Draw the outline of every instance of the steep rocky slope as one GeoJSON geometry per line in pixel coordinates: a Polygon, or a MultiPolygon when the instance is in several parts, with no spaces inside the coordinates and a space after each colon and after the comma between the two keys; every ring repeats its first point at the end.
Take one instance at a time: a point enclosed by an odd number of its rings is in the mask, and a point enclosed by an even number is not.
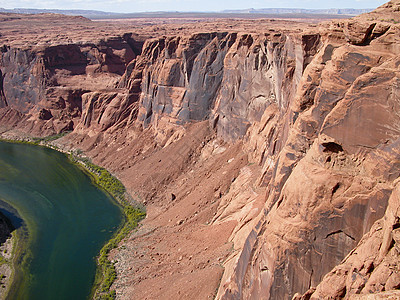
{"type": "Polygon", "coordinates": [[[5,44],[2,48],[1,65],[0,122],[4,136],[46,135],[67,131],[73,132],[55,142],[60,147],[82,151],[96,162],[109,169],[125,184],[133,198],[146,204],[148,215],[140,228],[111,254],[119,276],[114,286],[120,299],[142,298],[199,299],[215,297],[219,299],[294,299],[348,298],[358,294],[390,292],[395,295],[400,285],[397,239],[398,232],[399,125],[399,42],[400,1],[390,1],[373,12],[348,20],[330,21],[317,26],[284,21],[259,21],[263,26],[251,31],[236,31],[228,28],[229,21],[223,20],[220,30],[174,34],[169,31],[163,36],[124,34],[70,44],[17,47],[5,44]]]}

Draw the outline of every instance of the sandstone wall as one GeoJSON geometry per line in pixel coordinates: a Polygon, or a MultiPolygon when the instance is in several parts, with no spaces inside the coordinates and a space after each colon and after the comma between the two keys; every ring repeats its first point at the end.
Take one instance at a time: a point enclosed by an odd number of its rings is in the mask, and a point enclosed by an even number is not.
{"type": "Polygon", "coordinates": [[[144,65],[138,121],[145,126],[165,120],[178,124],[201,120],[210,119],[218,134],[225,140],[233,141],[243,137],[251,123],[260,120],[264,110],[271,104],[277,103],[281,110],[286,110],[295,94],[297,85],[306,66],[318,49],[320,38],[318,34],[290,35],[273,32],[262,34],[218,33],[197,34],[187,37],[172,37],[146,41],[140,61],[144,65]]]}
{"type": "Polygon", "coordinates": [[[82,113],[82,95],[89,92],[115,90],[118,80],[125,71],[127,66],[141,51],[142,42],[134,40],[129,33],[121,37],[112,37],[105,40],[99,40],[94,43],[40,46],[32,47],[28,49],[22,49],[3,47],[0,64],[0,105],[4,113],[13,110],[25,114],[25,118],[20,127],[33,134],[41,136],[53,134],[74,129],[80,120],[82,113]]]}
{"type": "MultiPolygon", "coordinates": [[[[292,297],[296,291],[303,291],[316,286],[327,272],[347,255],[370,230],[375,221],[382,217],[387,209],[388,202],[398,175],[396,146],[399,135],[397,106],[399,102],[397,89],[398,83],[397,59],[398,53],[397,45],[398,26],[379,24],[385,31],[370,40],[367,45],[355,45],[347,33],[348,23],[337,23],[335,33],[330,27],[328,35],[322,30],[323,46],[305,71],[291,107],[293,115],[289,119],[290,126],[284,125],[277,107],[266,111],[261,124],[255,126],[256,133],[248,132],[249,138],[254,140],[261,132],[265,138],[249,143],[256,152],[260,147],[266,147],[262,154],[271,151],[271,143],[264,144],[268,138],[275,143],[271,133],[274,127],[287,132],[288,137],[279,154],[266,156],[261,181],[267,184],[267,197],[265,209],[259,217],[259,221],[249,236],[234,274],[220,285],[220,298],[232,298],[239,297],[261,299],[279,299],[292,297]]],[[[347,290],[342,285],[334,291],[329,288],[333,284],[328,277],[324,291],[333,297],[348,296],[355,293],[356,289],[347,290]]],[[[357,30],[352,29],[351,34],[368,35],[368,29],[373,21],[357,30]]],[[[374,288],[359,289],[358,293],[371,293],[384,290],[383,284],[378,289],[374,281],[374,288]]],[[[358,280],[353,276],[347,283],[347,288],[358,280]]],[[[327,294],[318,293],[314,299],[325,298],[327,294]]],[[[339,279],[344,274],[333,271],[339,279]]]]}

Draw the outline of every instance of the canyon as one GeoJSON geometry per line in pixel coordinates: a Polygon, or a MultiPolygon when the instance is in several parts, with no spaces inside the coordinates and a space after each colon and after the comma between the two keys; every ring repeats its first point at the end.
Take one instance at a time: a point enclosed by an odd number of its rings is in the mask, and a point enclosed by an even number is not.
{"type": "Polygon", "coordinates": [[[400,174],[400,113],[400,1],[392,0],[373,11],[350,19],[302,22],[291,20],[145,20],[94,22],[84,18],[49,14],[30,15],[0,14],[0,133],[4,139],[27,139],[59,135],[52,143],[60,149],[81,154],[109,170],[124,184],[133,200],[146,205],[147,217],[109,256],[118,274],[113,286],[118,299],[367,299],[373,293],[376,300],[399,296],[400,280],[399,260],[400,244],[399,178],[400,174]]]}

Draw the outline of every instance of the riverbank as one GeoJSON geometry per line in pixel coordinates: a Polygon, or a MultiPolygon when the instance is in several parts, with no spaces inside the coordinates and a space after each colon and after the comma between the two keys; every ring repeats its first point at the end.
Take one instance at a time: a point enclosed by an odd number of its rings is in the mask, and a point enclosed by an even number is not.
{"type": "Polygon", "coordinates": [[[110,288],[116,277],[114,265],[108,259],[108,254],[110,250],[116,248],[121,240],[136,227],[138,223],[145,215],[144,208],[138,205],[134,206],[130,204],[133,202],[120,181],[113,176],[108,171],[101,167],[97,166],[92,163],[78,151],[65,151],[49,143],[63,136],[59,135],[40,139],[25,138],[17,139],[1,139],[6,142],[30,144],[54,149],[67,155],[71,162],[78,166],[82,170],[91,178],[92,183],[109,194],[114,201],[120,206],[124,216],[124,221],[113,236],[102,248],[97,259],[97,268],[94,285],[92,291],[91,298],[100,299],[113,299],[115,296],[115,291],[111,291],[110,288]]]}
{"type": "Polygon", "coordinates": [[[13,276],[13,270],[12,266],[13,262],[13,254],[17,241],[16,233],[15,233],[10,220],[6,216],[0,212],[0,298],[5,299],[11,284],[13,276]]]}
{"type": "Polygon", "coordinates": [[[0,200],[0,208],[3,212],[0,212],[0,299],[13,299],[13,293],[12,286],[17,285],[17,282],[22,282],[23,276],[27,274],[26,268],[30,254],[27,251],[27,246],[29,242],[26,225],[22,219],[18,214],[17,210],[1,199],[0,200]]]}

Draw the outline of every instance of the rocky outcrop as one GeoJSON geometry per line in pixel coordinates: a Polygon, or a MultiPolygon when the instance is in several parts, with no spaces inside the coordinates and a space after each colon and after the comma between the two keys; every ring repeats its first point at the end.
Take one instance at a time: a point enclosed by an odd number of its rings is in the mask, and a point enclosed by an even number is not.
{"type": "Polygon", "coordinates": [[[138,117],[138,121],[144,125],[171,122],[178,124],[184,124],[191,121],[210,119],[219,136],[232,141],[243,137],[251,123],[260,120],[264,110],[272,103],[278,103],[282,110],[286,110],[294,95],[303,71],[318,49],[320,38],[318,34],[306,34],[298,36],[285,35],[280,33],[263,34],[211,33],[209,34],[196,34],[189,37],[178,37],[149,40],[144,46],[142,58],[146,58],[143,74],[142,93],[138,117]]]}
{"type": "Polygon", "coordinates": [[[114,90],[119,77],[124,73],[127,66],[141,51],[142,42],[134,40],[131,34],[127,34],[122,37],[113,37],[106,40],[101,40],[96,43],[59,45],[51,46],[38,46],[28,49],[14,49],[3,47],[1,62],[0,107],[5,107],[13,109],[25,114],[24,129],[36,135],[48,135],[68,130],[72,130],[79,121],[82,114],[82,95],[88,92],[103,91],[109,89],[114,90]]]}
{"type": "Polygon", "coordinates": [[[305,68],[317,51],[320,45],[320,36],[316,34],[288,35],[277,33],[270,33],[258,36],[246,35],[239,36],[236,42],[231,48],[225,59],[224,77],[213,113],[213,121],[219,135],[226,140],[235,140],[244,136],[252,123],[259,122],[266,108],[272,105],[277,105],[280,111],[286,111],[293,99],[297,86],[305,68]]]}
{"type": "Polygon", "coordinates": [[[34,54],[29,51],[23,51],[15,49],[6,49],[6,51],[2,53],[2,62],[1,62],[3,90],[4,95],[7,100],[7,106],[13,105],[12,107],[24,113],[26,113],[40,102],[40,98],[44,96],[44,84],[48,75],[44,72],[43,67],[39,62],[37,65],[37,59],[34,54]]]}
{"type": "MultiPolygon", "coordinates": [[[[397,185],[390,196],[389,203],[384,218],[379,220],[373,225],[371,229],[361,240],[355,249],[350,252],[342,262],[326,275],[320,284],[313,290],[308,293],[308,299],[334,299],[341,298],[368,299],[365,295],[396,290],[400,287],[400,282],[398,266],[399,257],[398,240],[399,217],[398,213],[399,190],[397,185]],[[358,298],[354,295],[360,295],[358,298]]],[[[392,295],[390,293],[382,294],[383,297],[376,296],[376,299],[387,299],[389,296],[398,297],[398,291],[392,295]]],[[[300,299],[300,295],[294,298],[300,299]]]]}
{"type": "Polygon", "coordinates": [[[161,117],[167,117],[176,123],[181,124],[197,120],[203,120],[209,115],[214,103],[217,92],[220,87],[224,70],[224,57],[236,38],[236,34],[220,33],[204,33],[186,37],[179,37],[151,40],[145,44],[143,54],[148,60],[147,65],[143,72],[143,78],[141,104],[138,117],[138,121],[146,125],[157,122],[161,117]]]}
{"type": "Polygon", "coordinates": [[[136,97],[129,94],[113,92],[90,92],[82,95],[82,116],[81,121],[75,131],[76,132],[85,134],[91,136],[98,134],[107,130],[112,126],[117,127],[128,125],[130,114],[137,114],[137,101],[136,97]]]}

